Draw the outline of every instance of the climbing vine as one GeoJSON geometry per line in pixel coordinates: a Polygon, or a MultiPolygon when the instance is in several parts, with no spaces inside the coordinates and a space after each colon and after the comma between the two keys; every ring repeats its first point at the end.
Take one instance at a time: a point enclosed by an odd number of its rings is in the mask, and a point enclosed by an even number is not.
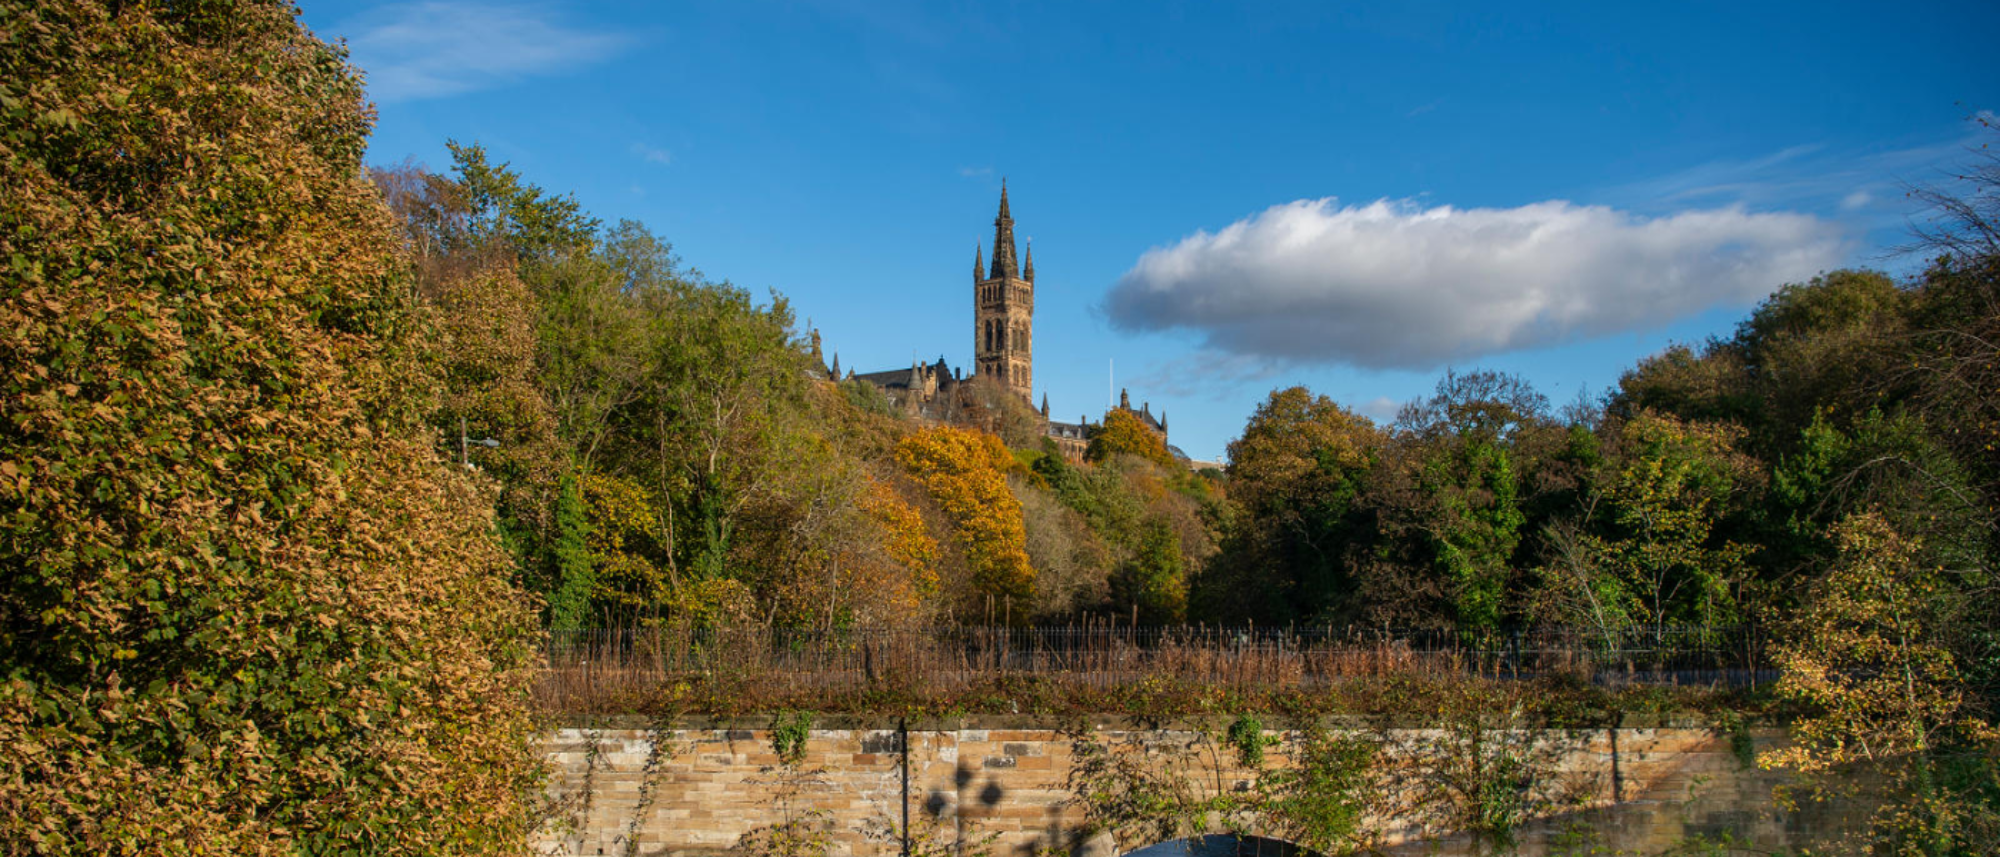
{"type": "Polygon", "coordinates": [[[1467,832],[1483,844],[1507,849],[1527,821],[1583,805],[1595,793],[1594,782],[1562,775],[1562,759],[1576,750],[1583,733],[1554,728],[1470,684],[1421,700],[1439,713],[1430,729],[1402,729],[1384,721],[1362,729],[1334,729],[1317,716],[1301,715],[1294,727],[1274,736],[1255,714],[1239,714],[1223,728],[1126,734],[1115,740],[1086,728],[1073,731],[1073,765],[1067,785],[1090,830],[1111,833],[1121,849],[1215,833],[1274,837],[1326,856],[1360,853],[1379,847],[1382,832],[1365,821],[1394,818],[1413,832],[1467,832]]]}
{"type": "Polygon", "coordinates": [[[771,742],[779,762],[773,806],[780,818],[776,823],[753,829],[739,838],[731,852],[749,857],[822,857],[832,848],[832,815],[824,809],[807,808],[803,799],[806,788],[814,783],[818,771],[801,768],[812,724],[811,712],[787,710],[777,715],[771,728],[771,742]]]}
{"type": "Polygon", "coordinates": [[[784,766],[795,766],[802,762],[812,723],[812,713],[800,711],[783,711],[775,719],[771,730],[774,751],[784,766]]]}

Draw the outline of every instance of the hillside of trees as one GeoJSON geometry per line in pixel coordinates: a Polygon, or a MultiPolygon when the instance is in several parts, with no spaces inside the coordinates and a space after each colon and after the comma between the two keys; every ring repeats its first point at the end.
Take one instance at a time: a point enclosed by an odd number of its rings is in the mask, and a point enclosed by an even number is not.
{"type": "Polygon", "coordinates": [[[1082,468],[1068,463],[1043,442],[1031,409],[995,387],[973,383],[954,405],[951,424],[919,424],[864,382],[829,380],[781,295],[758,297],[685,266],[665,240],[634,221],[603,226],[568,198],[539,189],[474,145],[451,145],[455,163],[443,174],[410,164],[374,171],[373,180],[400,224],[414,298],[435,320],[442,377],[432,424],[451,444],[460,434],[495,445],[467,444],[466,461],[498,485],[498,514],[523,588],[541,596],[551,628],[754,622],[815,629],[930,623],[947,619],[1026,622],[1137,609],[1143,621],[1185,620],[1187,571],[1214,554],[1227,511],[1220,490],[1182,468],[1130,415],[1115,415],[1082,468]]]}
{"type": "Polygon", "coordinates": [[[1445,628],[1473,636],[1547,624],[1594,629],[1757,623],[1773,628],[1802,739],[1788,763],[1807,771],[1893,759],[1908,795],[1896,834],[1938,854],[1993,833],[2000,797],[1993,724],[2000,705],[2000,512],[2000,169],[1990,157],[1950,191],[1919,191],[1940,213],[1919,236],[1927,264],[1908,280],[1849,269],[1776,288],[1729,336],[1670,349],[1631,368],[1604,398],[1554,405],[1519,377],[1454,371],[1383,426],[1302,387],[1275,391],[1249,418],[1223,472],[1191,472],[1130,416],[1112,413],[1078,465],[1039,436],[1026,402],[974,383],[947,425],[908,418],[869,384],[828,380],[789,303],[697,272],[642,223],[606,223],[469,144],[452,143],[450,166],[362,164],[370,112],[341,51],[310,36],[285,5],[229,2],[128,6],[0,0],[0,292],[0,853],[320,853],[365,840],[373,853],[508,851],[532,822],[538,778],[527,692],[542,641],[580,628],[749,625],[807,630],[1076,621],[1445,628]]]}

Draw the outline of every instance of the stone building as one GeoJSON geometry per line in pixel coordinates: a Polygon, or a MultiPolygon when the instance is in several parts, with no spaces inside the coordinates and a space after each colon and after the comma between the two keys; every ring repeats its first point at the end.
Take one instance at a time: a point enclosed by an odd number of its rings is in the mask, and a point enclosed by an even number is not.
{"type": "MultiPolygon", "coordinates": [[[[827,377],[835,381],[856,380],[872,384],[911,416],[938,421],[955,421],[968,410],[963,405],[967,382],[983,376],[1032,406],[1035,284],[1035,272],[1031,246],[1023,246],[1017,260],[1016,241],[1008,194],[1004,180],[994,230],[991,263],[986,262],[984,245],[976,245],[973,272],[974,342],[971,376],[951,367],[942,355],[933,364],[913,361],[911,367],[841,375],[837,355],[827,377]]],[[[1042,431],[1069,460],[1080,461],[1095,427],[1085,416],[1076,423],[1051,421],[1048,398],[1044,392],[1038,411],[1042,431]]],[[[1121,390],[1119,409],[1130,411],[1165,441],[1167,434],[1165,416],[1153,417],[1148,403],[1133,411],[1128,395],[1121,390]]],[[[816,330],[812,335],[815,357],[820,349],[816,330]]]]}
{"type": "Polygon", "coordinates": [[[1030,246],[1021,265],[1016,264],[1015,239],[1005,181],[995,222],[994,250],[990,271],[983,270],[980,247],[976,246],[973,274],[975,301],[975,373],[988,375],[1026,400],[1032,400],[1032,356],[1034,293],[1034,270],[1030,246]]]}

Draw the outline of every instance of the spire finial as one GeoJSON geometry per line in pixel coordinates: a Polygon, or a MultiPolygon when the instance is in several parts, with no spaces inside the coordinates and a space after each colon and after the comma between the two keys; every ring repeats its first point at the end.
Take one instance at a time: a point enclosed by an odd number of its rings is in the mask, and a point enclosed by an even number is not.
{"type": "Polygon", "coordinates": [[[984,268],[983,245],[976,243],[975,256],[975,262],[973,270],[974,278],[976,284],[985,278],[984,268]]]}
{"type": "Polygon", "coordinates": [[[990,272],[991,278],[1012,277],[1019,277],[1019,271],[1016,260],[1013,225],[1004,177],[1002,192],[998,215],[995,220],[995,254],[992,260],[990,272]]]}
{"type": "Polygon", "coordinates": [[[1035,279],[1034,268],[1032,257],[1032,237],[1026,241],[1023,278],[1031,282],[1035,279]]]}
{"type": "Polygon", "coordinates": [[[1046,390],[1042,400],[1040,411],[1044,420],[1048,419],[1050,412],[1048,396],[1046,390]]]}

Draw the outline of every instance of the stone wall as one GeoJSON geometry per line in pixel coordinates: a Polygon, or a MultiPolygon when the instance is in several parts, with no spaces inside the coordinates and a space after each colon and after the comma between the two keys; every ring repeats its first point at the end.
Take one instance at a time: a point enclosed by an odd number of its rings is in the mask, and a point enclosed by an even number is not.
{"type": "MultiPolygon", "coordinates": [[[[1208,765],[1189,781],[1232,787],[1250,776],[1212,746],[1222,730],[1150,730],[1106,721],[1067,733],[1012,717],[908,725],[908,758],[897,723],[832,723],[813,728],[796,765],[781,765],[768,721],[650,726],[631,723],[559,730],[548,743],[559,812],[536,846],[549,855],[699,855],[726,852],[747,833],[791,821],[826,821],[830,856],[901,854],[905,810],[918,845],[941,849],[957,842],[981,843],[995,857],[1071,853],[1089,857],[1113,857],[1150,842],[1119,842],[1105,834],[1087,836],[1067,786],[1073,747],[1080,736],[1166,763],[1208,765]]],[[[1525,828],[1518,839],[1520,854],[1574,851],[1656,853],[1696,837],[1727,837],[1762,852],[1795,851],[1839,825],[1836,818],[1783,812],[1771,800],[1778,775],[1745,766],[1727,736],[1697,725],[1563,732],[1558,763],[1564,778],[1585,788],[1585,803],[1525,828]]],[[[1392,818],[1370,819],[1392,853],[1454,854],[1476,851],[1471,839],[1412,829],[1392,818]]],[[[1387,741],[1423,743],[1424,730],[1389,730],[1387,741]]],[[[1763,729],[1750,733],[1758,748],[1782,738],[1782,731],[1763,729]]]]}

